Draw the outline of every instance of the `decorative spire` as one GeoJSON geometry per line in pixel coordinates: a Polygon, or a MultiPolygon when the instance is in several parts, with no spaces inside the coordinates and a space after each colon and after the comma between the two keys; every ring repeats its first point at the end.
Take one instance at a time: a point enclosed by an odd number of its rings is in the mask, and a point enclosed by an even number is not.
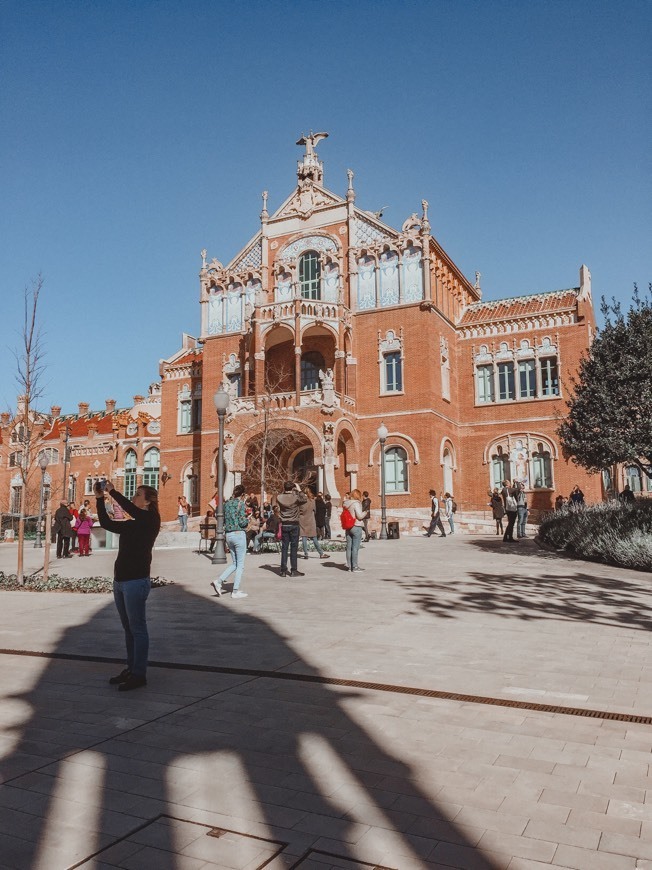
{"type": "Polygon", "coordinates": [[[354,173],[352,169],[347,169],[348,186],[347,193],[347,201],[354,202],[355,198],[355,192],[353,187],[353,183],[354,173]]]}
{"type": "Polygon", "coordinates": [[[430,223],[428,217],[428,209],[429,205],[427,200],[423,199],[421,203],[422,207],[422,231],[429,234],[431,230],[430,223]]]}
{"type": "Polygon", "coordinates": [[[481,276],[481,272],[477,271],[475,271],[475,289],[479,291],[481,290],[480,282],[481,276]]]}
{"type": "Polygon", "coordinates": [[[319,184],[323,184],[323,164],[318,158],[315,149],[319,141],[328,137],[328,132],[313,133],[311,130],[308,136],[304,135],[295,143],[298,145],[305,145],[306,151],[301,162],[298,162],[297,171],[298,177],[300,182],[311,181],[319,184]]]}
{"type": "Polygon", "coordinates": [[[201,250],[200,254],[202,261],[202,268],[205,269],[207,264],[206,263],[207,251],[205,248],[201,250]]]}
{"type": "Polygon", "coordinates": [[[260,216],[261,220],[265,220],[269,217],[267,209],[268,191],[264,190],[262,193],[262,211],[260,216]]]}

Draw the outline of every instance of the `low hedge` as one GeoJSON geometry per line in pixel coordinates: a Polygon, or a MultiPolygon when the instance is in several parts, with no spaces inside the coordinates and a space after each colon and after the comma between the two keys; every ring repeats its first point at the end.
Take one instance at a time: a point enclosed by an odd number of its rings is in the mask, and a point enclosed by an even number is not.
{"type": "Polygon", "coordinates": [[[538,540],[557,549],[569,552],[579,557],[628,568],[648,571],[652,570],[652,499],[639,499],[630,505],[615,502],[586,506],[580,509],[566,507],[547,516],[539,527],[538,540]]]}
{"type": "MultiPolygon", "coordinates": [[[[0,591],[66,592],[83,593],[113,593],[113,579],[105,577],[93,577],[71,578],[50,574],[46,582],[41,575],[25,575],[24,584],[20,585],[16,574],[6,574],[0,571],[0,591]]],[[[169,585],[174,582],[161,577],[151,577],[151,588],[157,588],[169,585]]]]}

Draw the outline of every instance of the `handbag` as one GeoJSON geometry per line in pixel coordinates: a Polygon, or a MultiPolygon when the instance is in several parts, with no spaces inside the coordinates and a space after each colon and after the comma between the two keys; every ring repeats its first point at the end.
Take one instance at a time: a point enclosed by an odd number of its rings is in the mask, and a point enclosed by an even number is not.
{"type": "Polygon", "coordinates": [[[513,495],[508,495],[506,499],[506,505],[507,511],[512,512],[517,512],[517,504],[516,500],[513,495]]]}

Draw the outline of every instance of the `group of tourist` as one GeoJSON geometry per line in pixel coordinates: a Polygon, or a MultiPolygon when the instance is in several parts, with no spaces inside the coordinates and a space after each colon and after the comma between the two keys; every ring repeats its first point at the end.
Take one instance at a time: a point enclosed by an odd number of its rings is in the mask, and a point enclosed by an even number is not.
{"type": "Polygon", "coordinates": [[[74,503],[61,500],[60,504],[53,517],[53,531],[56,536],[56,552],[57,558],[72,558],[75,552],[80,556],[90,556],[92,550],[90,544],[91,533],[95,520],[90,507],[90,500],[85,500],[78,510],[74,503]]]}
{"type": "Polygon", "coordinates": [[[526,538],[526,524],[529,511],[524,482],[515,480],[511,482],[505,479],[500,490],[496,486],[489,494],[493,518],[496,523],[496,535],[502,534],[504,542],[514,543],[514,527],[517,531],[517,539],[526,538]],[[503,529],[503,519],[506,515],[508,524],[503,529]]]}
{"type": "Polygon", "coordinates": [[[450,492],[446,491],[440,503],[435,490],[431,489],[429,492],[430,498],[431,520],[424,536],[430,538],[436,530],[439,530],[439,537],[445,538],[446,536],[442,520],[442,508],[444,513],[444,519],[446,519],[449,525],[449,534],[454,534],[455,530],[454,515],[457,509],[457,505],[450,492]]]}
{"type": "MultiPolygon", "coordinates": [[[[286,481],[282,491],[261,509],[254,493],[247,495],[243,485],[236,485],[231,496],[224,504],[224,526],[226,542],[232,561],[219,577],[211,583],[218,596],[224,594],[224,583],[233,575],[232,598],[243,598],[248,595],[240,589],[246,555],[250,546],[254,553],[260,552],[266,540],[271,539],[280,544],[280,577],[301,577],[305,574],[298,570],[299,546],[301,541],[303,559],[309,559],[310,542],[321,560],[329,557],[320,543],[329,538],[332,507],[330,496],[319,493],[315,496],[309,487],[301,487],[293,481],[286,481]]],[[[346,568],[353,573],[362,572],[357,561],[362,540],[369,540],[368,522],[371,508],[371,500],[368,493],[355,489],[344,498],[340,519],[346,538],[346,568]]],[[[212,501],[206,519],[208,524],[214,515],[215,505],[212,501]]],[[[212,540],[211,551],[216,543],[212,540]]]]}

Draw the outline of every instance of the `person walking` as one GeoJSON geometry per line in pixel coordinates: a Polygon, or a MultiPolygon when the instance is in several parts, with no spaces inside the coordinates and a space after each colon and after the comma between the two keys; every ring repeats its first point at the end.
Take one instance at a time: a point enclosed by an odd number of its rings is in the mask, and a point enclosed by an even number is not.
{"type": "Polygon", "coordinates": [[[70,544],[72,533],[71,523],[73,519],[73,515],[68,508],[66,500],[62,500],[59,507],[54,514],[54,522],[53,526],[56,534],[56,554],[57,558],[71,558],[70,549],[70,544]]]}
{"type": "Polygon", "coordinates": [[[503,518],[505,515],[505,510],[503,500],[497,487],[494,487],[493,492],[489,491],[490,499],[490,505],[492,509],[492,514],[493,518],[496,523],[496,535],[501,535],[504,533],[503,522],[503,518]]]}
{"type": "Polygon", "coordinates": [[[330,494],[325,494],[324,496],[325,510],[326,508],[324,527],[324,538],[330,541],[331,535],[331,529],[330,525],[332,513],[332,503],[330,494]]]}
{"type": "Polygon", "coordinates": [[[189,510],[189,505],[185,496],[178,496],[178,513],[177,513],[179,524],[179,531],[183,532],[187,532],[187,525],[189,510]]]}
{"type": "Polygon", "coordinates": [[[454,501],[451,494],[448,492],[446,492],[444,497],[445,501],[445,517],[449,523],[450,531],[451,536],[455,533],[454,518],[454,501]]]}
{"type": "Polygon", "coordinates": [[[343,512],[347,510],[355,522],[351,527],[346,529],[346,558],[348,570],[354,573],[363,571],[365,569],[360,568],[358,562],[358,555],[360,546],[364,532],[364,513],[361,501],[362,495],[359,489],[355,489],[350,492],[350,497],[344,500],[343,505],[343,512]]]}
{"type": "Polygon", "coordinates": [[[76,527],[79,551],[79,557],[90,555],[90,537],[93,524],[93,520],[92,516],[88,516],[84,508],[82,508],[79,513],[78,519],[76,527]]]}
{"type": "Polygon", "coordinates": [[[503,488],[501,492],[507,517],[507,526],[503,538],[503,542],[514,542],[513,533],[518,514],[516,497],[518,492],[518,484],[514,480],[514,485],[510,486],[508,481],[503,481],[503,488]]]}
{"type": "Polygon", "coordinates": [[[300,506],[307,502],[307,496],[301,492],[300,487],[291,481],[285,481],[283,492],[277,495],[276,500],[279,508],[282,531],[281,562],[280,577],[288,577],[288,551],[290,562],[290,577],[305,576],[303,572],[298,572],[298,548],[300,529],[300,506]]]}
{"type": "Polygon", "coordinates": [[[437,527],[440,531],[440,537],[445,538],[446,534],[442,522],[439,501],[435,490],[431,489],[429,492],[431,499],[431,520],[427,532],[423,535],[426,537],[431,537],[437,527]]]}
{"type": "Polygon", "coordinates": [[[113,591],[115,602],[125,634],[127,658],[126,666],[121,673],[109,679],[110,685],[118,685],[119,691],[128,691],[147,685],[147,673],[149,638],[146,616],[146,603],[151,587],[150,575],[152,551],[161,523],[158,505],[158,491],[146,485],[139,485],[131,501],[115,489],[108,479],[103,485],[96,483],[94,488],[99,524],[105,529],[119,535],[118,555],[115,561],[113,591]],[[110,496],[132,519],[126,522],[109,519],[104,498],[110,496]]]}
{"type": "Polygon", "coordinates": [[[368,492],[365,490],[362,494],[363,496],[361,504],[364,515],[363,525],[365,538],[364,539],[367,543],[370,539],[368,525],[370,517],[371,504],[372,502],[368,492]]]}
{"type": "Polygon", "coordinates": [[[316,502],[312,492],[309,487],[305,487],[303,491],[307,500],[299,507],[300,517],[300,534],[302,542],[304,560],[309,558],[308,549],[308,540],[311,540],[321,559],[328,558],[328,555],[322,549],[317,536],[316,511],[316,502]]]}
{"type": "Polygon", "coordinates": [[[232,562],[222,573],[218,579],[210,582],[219,597],[224,593],[223,584],[231,575],[235,574],[231,596],[233,598],[238,599],[247,597],[247,593],[241,591],[240,587],[247,550],[247,536],[246,531],[248,524],[245,502],[245,489],[243,485],[236,485],[231,496],[224,504],[224,525],[227,546],[231,555],[232,562]]]}
{"type": "Polygon", "coordinates": [[[525,487],[522,481],[517,484],[517,493],[516,497],[517,507],[517,538],[519,539],[527,537],[525,532],[528,513],[527,497],[525,491],[525,487]]]}

